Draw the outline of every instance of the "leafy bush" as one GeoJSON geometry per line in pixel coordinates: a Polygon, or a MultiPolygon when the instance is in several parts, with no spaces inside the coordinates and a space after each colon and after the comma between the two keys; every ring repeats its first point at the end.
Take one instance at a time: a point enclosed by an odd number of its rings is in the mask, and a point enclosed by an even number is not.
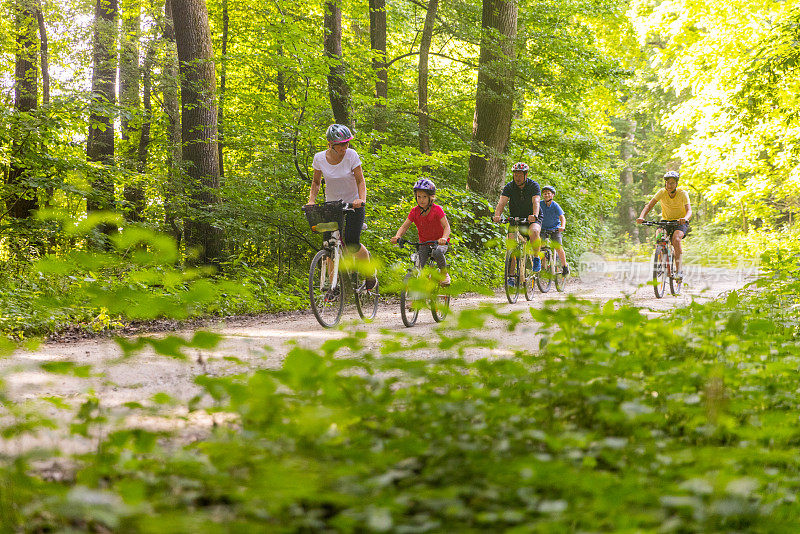
{"type": "MultiPolygon", "coordinates": [[[[571,299],[529,309],[541,335],[540,352],[471,361],[460,356],[466,348],[485,345],[479,334],[491,317],[514,329],[524,311],[504,313],[489,305],[461,312],[454,325],[412,345],[427,358],[405,358],[412,343],[401,335],[387,338],[378,354],[365,347],[364,332],[325,342],[318,351],[295,347],[278,370],[263,370],[231,376],[201,375],[196,381],[203,391],[187,407],[224,414],[228,423],[217,426],[206,439],[191,444],[162,447],[164,435],[134,428],[115,428],[105,418],[98,400],[89,397],[77,414],[73,432],[98,437],[97,451],[75,459],[77,471],[63,483],[46,482],[29,470],[24,454],[2,469],[2,517],[4,530],[108,529],[137,532],[245,530],[426,531],[480,531],[517,528],[540,531],[790,531],[800,518],[796,423],[800,409],[793,399],[798,365],[796,309],[800,293],[796,254],[771,257],[759,291],[735,291],[720,301],[692,305],[655,320],[621,300],[601,304],[571,299]]],[[[148,343],[164,354],[180,356],[181,345],[208,348],[217,338],[200,334],[190,341],[147,340],[123,344],[127,354],[148,343]]],[[[32,419],[7,402],[6,436],[34,432],[46,423],[32,419]]],[[[130,413],[152,413],[152,403],[129,403],[130,413]]],[[[74,372],[62,364],[51,372],[74,372]]]]}

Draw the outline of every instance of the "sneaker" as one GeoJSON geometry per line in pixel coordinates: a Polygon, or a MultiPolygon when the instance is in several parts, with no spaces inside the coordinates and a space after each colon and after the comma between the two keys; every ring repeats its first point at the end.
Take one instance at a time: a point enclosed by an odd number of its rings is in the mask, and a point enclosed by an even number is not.
{"type": "Polygon", "coordinates": [[[676,281],[681,282],[683,278],[683,276],[682,271],[678,271],[675,275],[674,278],[676,281]]]}
{"type": "Polygon", "coordinates": [[[370,291],[374,289],[377,286],[378,282],[377,278],[375,276],[371,276],[367,278],[365,285],[366,290],[370,291]]]}
{"type": "Polygon", "coordinates": [[[338,286],[336,287],[331,289],[326,292],[325,299],[327,301],[333,301],[338,300],[340,291],[340,290],[338,286]]]}
{"type": "Polygon", "coordinates": [[[446,273],[440,283],[441,286],[449,286],[451,283],[451,279],[449,273],[446,273]]]}
{"type": "Polygon", "coordinates": [[[569,267],[566,265],[564,265],[562,269],[562,275],[565,277],[569,275],[569,267]]]}
{"type": "Polygon", "coordinates": [[[539,257],[534,257],[533,259],[532,268],[533,272],[539,272],[541,269],[541,261],[539,257]]]}
{"type": "Polygon", "coordinates": [[[507,285],[510,287],[515,287],[516,285],[516,277],[511,277],[511,276],[507,278],[507,285]]]}

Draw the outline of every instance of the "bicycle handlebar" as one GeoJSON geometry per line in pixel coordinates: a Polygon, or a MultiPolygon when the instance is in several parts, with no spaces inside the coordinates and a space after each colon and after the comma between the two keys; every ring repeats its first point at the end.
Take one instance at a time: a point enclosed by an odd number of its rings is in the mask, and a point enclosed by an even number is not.
{"type": "Polygon", "coordinates": [[[680,223],[677,221],[644,221],[640,224],[647,226],[651,226],[663,228],[668,228],[671,226],[678,226],[680,223]]]}
{"type": "Polygon", "coordinates": [[[502,218],[497,224],[506,224],[510,223],[512,224],[516,223],[517,224],[533,224],[528,221],[527,217],[508,217],[506,218],[502,218]]]}
{"type": "MultiPolygon", "coordinates": [[[[401,238],[397,240],[397,245],[401,247],[407,245],[411,246],[430,245],[434,245],[438,244],[438,240],[433,240],[422,242],[414,242],[401,238]]],[[[447,242],[449,245],[449,240],[447,242]]]]}

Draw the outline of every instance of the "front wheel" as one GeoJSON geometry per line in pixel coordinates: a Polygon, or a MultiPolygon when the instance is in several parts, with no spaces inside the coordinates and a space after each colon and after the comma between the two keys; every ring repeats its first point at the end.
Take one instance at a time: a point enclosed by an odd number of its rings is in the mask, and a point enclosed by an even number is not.
{"type": "Polygon", "coordinates": [[[516,302],[518,298],[520,290],[520,283],[521,279],[520,274],[520,270],[519,251],[508,251],[506,255],[504,274],[504,282],[505,290],[508,302],[512,304],[516,302]]]}
{"type": "Polygon", "coordinates": [[[526,254],[524,263],[525,267],[523,272],[524,278],[525,296],[528,301],[533,299],[536,274],[533,270],[533,254],[526,254]]]}
{"type": "Polygon", "coordinates": [[[674,261],[674,256],[673,256],[671,265],[671,269],[669,278],[670,282],[670,291],[673,296],[677,296],[681,294],[682,288],[682,279],[676,279],[677,272],[676,267],[674,261]]]}
{"type": "Polygon", "coordinates": [[[658,246],[654,252],[653,261],[653,272],[654,290],[656,298],[662,298],[664,294],[667,275],[667,267],[668,255],[666,249],[662,246],[658,246]]]}
{"type": "Polygon", "coordinates": [[[557,250],[552,251],[553,257],[553,261],[552,261],[554,270],[553,274],[553,278],[556,289],[559,292],[563,292],[565,284],[565,278],[563,272],[564,265],[561,262],[561,260],[557,250]]]}
{"type": "Polygon", "coordinates": [[[542,293],[546,293],[550,290],[553,279],[554,271],[553,272],[554,264],[552,253],[549,249],[543,248],[541,250],[541,269],[537,277],[536,281],[539,288],[542,293]]]}
{"type": "Polygon", "coordinates": [[[343,286],[340,275],[335,286],[331,284],[333,276],[332,269],[329,264],[330,260],[330,255],[328,251],[320,250],[314,257],[311,263],[309,274],[309,295],[312,311],[317,320],[323,327],[328,328],[335,326],[341,320],[344,304],[343,286]]]}
{"type": "Polygon", "coordinates": [[[410,288],[415,277],[415,272],[410,272],[405,277],[403,281],[403,288],[400,295],[401,316],[403,323],[406,327],[411,327],[416,323],[419,313],[419,305],[417,297],[418,292],[410,288]]]}
{"type": "Polygon", "coordinates": [[[372,321],[375,317],[377,312],[379,300],[379,285],[376,277],[374,286],[371,290],[366,288],[366,277],[359,273],[356,276],[356,284],[354,289],[356,297],[356,308],[361,318],[367,321],[372,321]]]}

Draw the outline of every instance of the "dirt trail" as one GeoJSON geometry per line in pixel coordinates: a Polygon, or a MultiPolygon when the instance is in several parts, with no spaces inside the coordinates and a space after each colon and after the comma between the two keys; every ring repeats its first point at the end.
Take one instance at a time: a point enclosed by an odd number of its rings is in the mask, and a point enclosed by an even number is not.
{"type": "MultiPolygon", "coordinates": [[[[0,372],[6,383],[6,391],[11,399],[30,405],[45,415],[66,423],[72,418],[73,410],[59,409],[41,400],[46,397],[57,397],[75,408],[93,392],[111,415],[127,419],[123,424],[168,429],[182,429],[190,437],[213,423],[211,416],[200,413],[189,414],[183,404],[200,391],[193,380],[200,374],[219,376],[259,368],[277,368],[294,344],[312,348],[335,336],[343,336],[355,329],[367,331],[365,345],[368,350],[378,350],[383,340],[398,333],[410,335],[409,342],[419,337],[433,336],[436,325],[427,311],[422,311],[416,326],[407,329],[402,325],[398,304],[382,304],[375,321],[368,325],[359,321],[352,303],[347,303],[341,329],[323,330],[310,312],[262,316],[221,323],[207,328],[225,335],[223,340],[214,351],[187,350],[187,361],[158,356],[149,348],[128,359],[122,359],[122,350],[110,339],[96,339],[44,344],[35,351],[19,351],[0,362],[0,372]],[[150,405],[154,394],[164,392],[179,401],[151,418],[131,416],[124,404],[132,401],[150,405]],[[62,361],[92,366],[92,375],[89,379],[44,372],[40,367],[41,363],[62,361]],[[229,355],[239,360],[225,360],[229,355]]],[[[537,325],[526,311],[529,306],[540,306],[546,299],[564,299],[568,295],[601,301],[628,296],[633,304],[653,314],[700,299],[705,300],[744,285],[753,278],[751,272],[728,269],[699,269],[687,274],[683,295],[676,297],[668,294],[662,299],[655,299],[651,285],[640,286],[648,279],[649,267],[646,263],[617,262],[578,278],[569,278],[565,293],[537,293],[532,301],[526,302],[523,292],[516,304],[506,304],[504,293],[497,293],[494,297],[476,296],[454,298],[451,304],[455,311],[490,303],[500,306],[503,311],[521,310],[523,319],[514,332],[507,331],[505,322],[490,318],[478,335],[496,341],[494,348],[469,349],[466,354],[468,358],[509,356],[518,350],[537,351],[537,325]]],[[[87,443],[72,437],[65,443],[63,429],[13,442],[0,442],[0,452],[13,452],[33,446],[57,446],[64,452],[86,449],[87,443]]],[[[424,350],[406,355],[415,358],[429,357],[432,353],[424,350]]],[[[191,331],[171,333],[191,337],[191,331]]]]}

